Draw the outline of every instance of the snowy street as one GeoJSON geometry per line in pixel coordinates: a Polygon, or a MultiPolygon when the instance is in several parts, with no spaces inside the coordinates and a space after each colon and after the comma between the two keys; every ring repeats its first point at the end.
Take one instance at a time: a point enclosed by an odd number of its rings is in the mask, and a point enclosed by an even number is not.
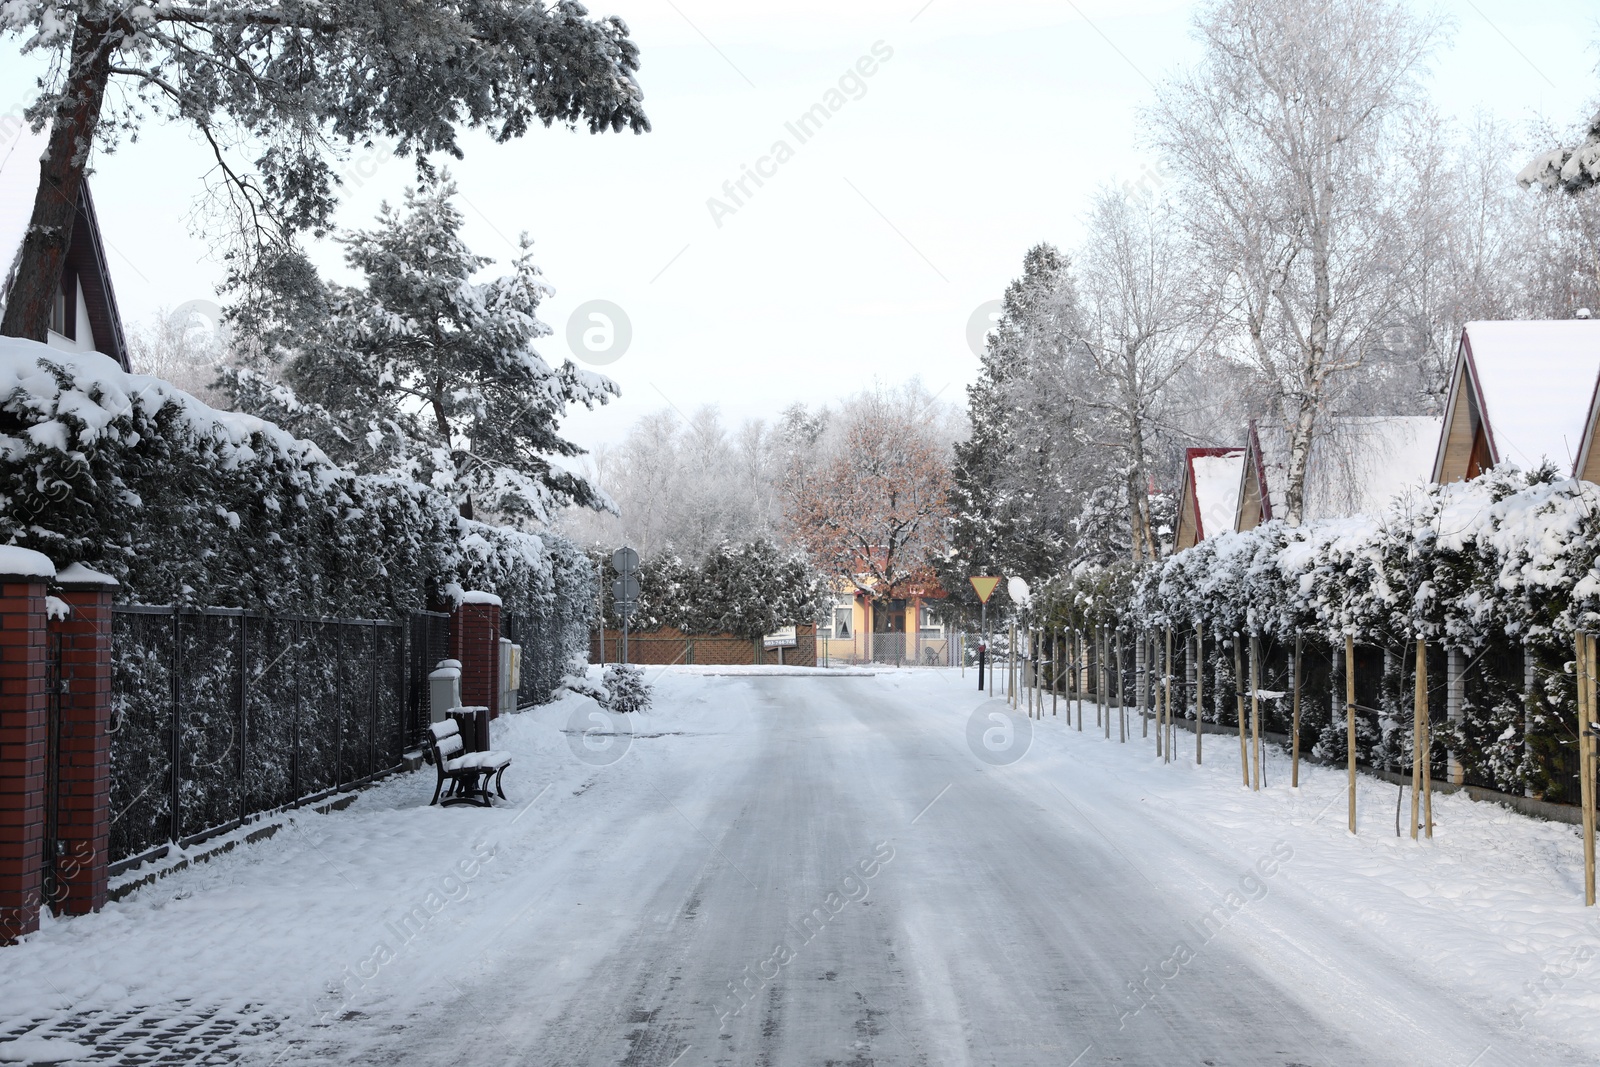
{"type": "Polygon", "coordinates": [[[1345,834],[1342,776],[1303,768],[1301,795],[1291,797],[1280,753],[1259,796],[1241,790],[1229,738],[1208,736],[1205,767],[1193,768],[1193,734],[1179,734],[1180,763],[1164,767],[1137,732],[1124,747],[1094,731],[1092,706],[1082,733],[1046,712],[1020,762],[994,766],[968,748],[968,718],[981,703],[971,673],[908,670],[865,677],[722,676],[684,671],[658,677],[656,709],[635,718],[633,738],[582,738],[591,704],[574,697],[496,723],[496,745],[516,755],[500,808],[428,808],[432,768],[379,785],[342,813],[298,815],[284,832],[168,877],[95,915],[53,923],[7,953],[0,999],[0,1058],[133,1063],[201,1061],[200,1047],[241,1063],[590,1064],[947,1064],[1478,1065],[1593,1062],[1600,1043],[1599,928],[1582,913],[1576,833],[1452,796],[1435,800],[1438,837],[1422,847],[1393,837],[1393,786],[1363,780],[1363,836],[1345,834]]]}

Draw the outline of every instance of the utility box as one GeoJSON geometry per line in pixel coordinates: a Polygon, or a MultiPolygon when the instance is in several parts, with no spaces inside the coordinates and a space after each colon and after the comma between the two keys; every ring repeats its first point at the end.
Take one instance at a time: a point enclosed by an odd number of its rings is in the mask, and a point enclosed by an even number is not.
{"type": "Polygon", "coordinates": [[[456,660],[443,660],[429,676],[429,691],[430,721],[436,723],[444,721],[447,712],[461,705],[461,663],[456,660]]]}
{"type": "Polygon", "coordinates": [[[503,638],[500,642],[499,664],[500,668],[499,689],[500,696],[498,707],[500,713],[509,713],[519,710],[520,670],[521,646],[503,638]]]}

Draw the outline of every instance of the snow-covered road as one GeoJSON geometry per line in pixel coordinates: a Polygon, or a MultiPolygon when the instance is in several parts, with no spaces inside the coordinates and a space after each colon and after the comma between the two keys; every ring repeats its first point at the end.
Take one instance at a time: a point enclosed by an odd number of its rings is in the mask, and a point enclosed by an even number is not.
{"type": "Polygon", "coordinates": [[[587,703],[576,699],[500,721],[495,744],[517,753],[505,807],[425,809],[432,771],[383,784],[342,814],[298,817],[289,832],[167,879],[96,917],[57,923],[0,956],[0,1030],[33,1042],[72,1039],[70,1022],[165,1002],[253,1023],[234,1038],[245,1061],[448,1064],[1153,1064],[1273,1065],[1434,1064],[1449,1067],[1595,1062],[1600,1036],[1600,925],[1578,905],[1573,832],[1452,797],[1438,801],[1439,837],[1422,847],[1392,837],[1393,786],[1365,784],[1363,836],[1346,835],[1341,778],[1312,768],[1295,794],[1276,763],[1261,795],[1241,790],[1226,739],[1207,738],[1209,762],[1195,769],[1188,734],[1178,764],[1162,767],[1142,738],[1121,745],[1047,715],[1015,764],[981,760],[967,738],[979,695],[957,672],[895,672],[872,677],[720,677],[671,672],[658,679],[657,708],[607,748],[584,747],[587,703]]]}

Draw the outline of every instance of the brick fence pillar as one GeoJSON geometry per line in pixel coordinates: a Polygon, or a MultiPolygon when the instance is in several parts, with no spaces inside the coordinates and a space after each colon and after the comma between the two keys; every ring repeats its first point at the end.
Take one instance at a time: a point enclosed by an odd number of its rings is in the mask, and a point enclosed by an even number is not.
{"type": "Polygon", "coordinates": [[[59,572],[57,586],[70,611],[65,619],[51,619],[50,632],[59,635],[60,648],[57,768],[55,881],[46,894],[57,913],[86,914],[106,904],[109,830],[112,595],[116,580],[75,563],[59,572]]]}
{"type": "Polygon", "coordinates": [[[47,737],[46,645],[47,635],[46,602],[47,581],[55,575],[54,565],[42,554],[14,547],[0,548],[0,945],[38,929],[46,813],[45,804],[47,737]]]}
{"type": "Polygon", "coordinates": [[[491,719],[499,714],[499,650],[501,599],[493,594],[479,591],[468,591],[454,608],[451,623],[451,656],[461,662],[461,698],[464,706],[488,707],[491,719]]]}

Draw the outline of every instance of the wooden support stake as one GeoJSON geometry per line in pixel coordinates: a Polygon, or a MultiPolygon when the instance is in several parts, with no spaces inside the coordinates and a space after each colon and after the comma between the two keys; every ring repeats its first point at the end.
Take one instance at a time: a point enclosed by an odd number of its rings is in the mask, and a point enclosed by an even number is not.
{"type": "Polygon", "coordinates": [[[1173,745],[1174,738],[1172,688],[1174,670],[1173,661],[1173,632],[1170,626],[1166,629],[1164,662],[1165,666],[1165,695],[1164,699],[1165,719],[1165,760],[1170,763],[1174,760],[1173,745]]]}
{"type": "Polygon", "coordinates": [[[1124,706],[1122,684],[1123,658],[1122,636],[1119,628],[1114,637],[1115,642],[1116,670],[1116,695],[1115,699],[1119,718],[1119,737],[1120,743],[1126,743],[1127,737],[1127,727],[1126,710],[1124,706]]]}
{"type": "Polygon", "coordinates": [[[1101,725],[1105,710],[1100,673],[1103,665],[1099,653],[1099,628],[1097,624],[1086,632],[1087,647],[1086,652],[1086,673],[1093,681],[1092,689],[1096,710],[1096,725],[1101,725]]]}
{"type": "Polygon", "coordinates": [[[1205,661],[1203,651],[1203,623],[1197,621],[1195,637],[1195,663],[1196,761],[1197,766],[1202,765],[1203,708],[1204,685],[1203,681],[1205,661]]]}
{"type": "Polygon", "coordinates": [[[1594,754],[1595,739],[1591,724],[1595,719],[1594,660],[1594,638],[1578,633],[1575,640],[1578,725],[1578,743],[1580,762],[1580,799],[1582,806],[1582,827],[1584,858],[1585,906],[1593,906],[1596,902],[1595,793],[1596,780],[1594,754]]]}
{"type": "Polygon", "coordinates": [[[1256,634],[1252,634],[1250,640],[1251,736],[1252,762],[1252,790],[1260,791],[1262,779],[1259,695],[1259,640],[1256,634]]]}
{"type": "Polygon", "coordinates": [[[1141,719],[1143,737],[1148,737],[1148,724],[1146,708],[1147,679],[1150,672],[1148,636],[1142,633],[1136,636],[1135,649],[1136,658],[1135,675],[1135,685],[1138,711],[1141,719]]]}
{"type": "Polygon", "coordinates": [[[1166,753],[1162,743],[1166,738],[1166,709],[1162,702],[1162,695],[1166,690],[1166,662],[1162,655],[1162,639],[1158,634],[1154,641],[1155,672],[1155,755],[1165,758],[1166,753]]]}
{"type": "Polygon", "coordinates": [[[1246,731],[1245,697],[1244,688],[1246,679],[1243,668],[1241,634],[1234,632],[1234,685],[1236,692],[1236,716],[1238,723],[1238,734],[1243,784],[1247,789],[1250,785],[1250,772],[1246,731]]]}
{"type": "Polygon", "coordinates": [[[1431,840],[1433,836],[1433,825],[1431,801],[1431,714],[1428,693],[1428,682],[1425,641],[1419,640],[1418,645],[1417,683],[1422,742],[1423,823],[1426,837],[1431,840]]]}
{"type": "Polygon", "coordinates": [[[1297,632],[1296,636],[1293,666],[1292,729],[1292,767],[1291,788],[1298,788],[1298,768],[1300,749],[1301,711],[1302,635],[1297,632]]]}
{"type": "Polygon", "coordinates": [[[1015,680],[1017,643],[1016,639],[1016,626],[1014,622],[1008,628],[1009,639],[1007,659],[1007,700],[1011,707],[1016,708],[1015,680]]]}
{"type": "Polygon", "coordinates": [[[1418,836],[1421,796],[1423,785],[1423,767],[1426,763],[1426,689],[1425,643],[1419,638],[1416,643],[1416,660],[1414,696],[1412,791],[1410,836],[1415,841],[1418,836]]]}
{"type": "Polygon", "coordinates": [[[1346,633],[1345,638],[1345,679],[1347,723],[1348,805],[1348,829],[1351,834],[1357,833],[1356,774],[1356,756],[1357,752],[1355,722],[1355,659],[1353,634],[1346,633]]]}
{"type": "Polygon", "coordinates": [[[1075,654],[1072,666],[1073,682],[1076,699],[1077,731],[1082,732],[1084,723],[1084,684],[1084,680],[1081,668],[1083,656],[1083,646],[1082,631],[1075,629],[1073,638],[1075,654]]]}
{"type": "Polygon", "coordinates": [[[1110,674],[1108,656],[1110,640],[1103,623],[1099,630],[1099,641],[1100,655],[1097,691],[1104,714],[1104,739],[1109,739],[1111,705],[1109,700],[1110,674]]]}

